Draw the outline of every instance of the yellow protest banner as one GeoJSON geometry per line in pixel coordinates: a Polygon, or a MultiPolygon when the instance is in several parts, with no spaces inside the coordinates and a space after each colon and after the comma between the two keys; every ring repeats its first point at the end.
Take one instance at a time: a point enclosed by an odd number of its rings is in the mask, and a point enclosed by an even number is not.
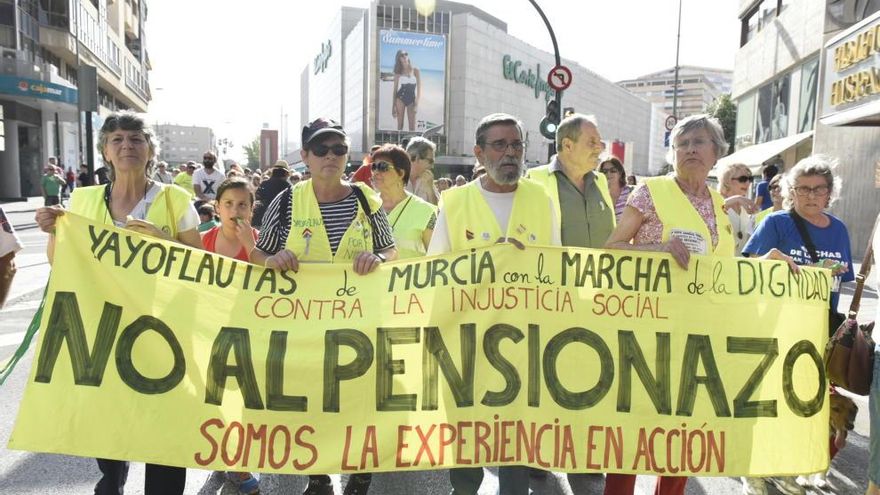
{"type": "Polygon", "coordinates": [[[639,473],[709,476],[793,474],[828,468],[828,399],[820,352],[826,334],[830,276],[826,270],[803,269],[796,275],[781,263],[693,256],[688,270],[680,269],[668,256],[633,252],[551,248],[520,250],[508,245],[388,264],[366,277],[354,274],[349,265],[303,265],[299,273],[282,273],[91,222],[70,214],[60,218],[53,271],[34,363],[9,448],[205,468],[285,473],[325,473],[426,469],[482,465],[528,465],[557,471],[639,473]]]}

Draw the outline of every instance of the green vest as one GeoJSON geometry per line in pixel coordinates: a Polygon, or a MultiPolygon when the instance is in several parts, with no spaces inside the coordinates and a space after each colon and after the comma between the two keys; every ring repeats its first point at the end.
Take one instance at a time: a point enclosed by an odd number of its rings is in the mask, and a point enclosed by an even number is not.
{"type": "Polygon", "coordinates": [[[673,177],[664,176],[646,179],[645,183],[651,195],[658,218],[663,225],[662,241],[667,243],[673,230],[678,230],[698,234],[706,243],[707,252],[694,254],[712,254],[726,256],[734,256],[735,245],[732,233],[732,228],[728,217],[722,208],[724,200],[717,191],[709,189],[714,209],[718,233],[718,242],[713,251],[711,234],[706,223],[682,191],[673,177]]]}
{"type": "Polygon", "coordinates": [[[372,231],[369,215],[376,212],[381,206],[381,200],[373,190],[361,183],[355,183],[350,186],[359,188],[367,200],[371,211],[365,212],[359,200],[357,212],[349,225],[340,242],[335,255],[332,252],[329,239],[315,194],[311,180],[302,181],[292,188],[292,213],[291,224],[285,247],[296,255],[299,262],[350,262],[362,251],[373,252],[372,231]]]}
{"type": "Polygon", "coordinates": [[[436,207],[412,193],[406,193],[407,197],[395,206],[388,215],[388,219],[393,231],[393,235],[398,252],[398,258],[403,259],[419,257],[427,253],[421,236],[425,230],[432,215],[436,214],[436,207]]]}
{"type": "Polygon", "coordinates": [[[441,208],[446,218],[447,226],[451,249],[455,251],[492,245],[501,237],[512,237],[526,245],[551,245],[553,228],[548,220],[552,213],[549,198],[543,187],[533,182],[521,178],[515,191],[513,204],[508,224],[507,232],[502,232],[493,212],[484,198],[477,181],[473,181],[463,186],[446,190],[442,194],[441,208]]]}
{"type": "MultiPolygon", "coordinates": [[[[154,224],[161,230],[175,239],[177,238],[179,221],[190,209],[191,197],[188,192],[177,186],[157,183],[161,189],[155,197],[147,212],[145,220],[154,224]]],[[[74,190],[71,197],[71,212],[84,216],[94,221],[113,226],[113,219],[105,204],[104,197],[106,184],[97,186],[79,187],[74,190]]]]}
{"type": "MultiPolygon", "coordinates": [[[[540,184],[544,187],[546,192],[551,198],[556,211],[556,217],[561,223],[562,219],[557,180],[556,174],[550,171],[550,164],[538,167],[532,168],[527,171],[527,178],[540,184]]],[[[608,186],[607,179],[604,174],[594,171],[590,172],[594,177],[595,182],[599,190],[603,200],[612,213],[612,225],[616,226],[616,217],[614,214],[614,209],[615,205],[611,198],[608,186]]]]}
{"type": "Polygon", "coordinates": [[[181,172],[173,178],[173,183],[181,187],[190,193],[192,197],[195,197],[194,189],[193,184],[193,177],[185,172],[181,172]]]}

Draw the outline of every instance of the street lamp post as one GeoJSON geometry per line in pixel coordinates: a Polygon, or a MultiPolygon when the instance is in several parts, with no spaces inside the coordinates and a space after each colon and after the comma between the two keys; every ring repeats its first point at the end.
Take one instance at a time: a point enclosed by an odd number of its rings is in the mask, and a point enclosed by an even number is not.
{"type": "Polygon", "coordinates": [[[681,17],[682,5],[682,0],[679,0],[678,24],[677,33],[676,51],[675,70],[674,80],[673,103],[673,117],[678,120],[677,107],[677,101],[679,81],[679,62],[680,40],[681,17]]]}

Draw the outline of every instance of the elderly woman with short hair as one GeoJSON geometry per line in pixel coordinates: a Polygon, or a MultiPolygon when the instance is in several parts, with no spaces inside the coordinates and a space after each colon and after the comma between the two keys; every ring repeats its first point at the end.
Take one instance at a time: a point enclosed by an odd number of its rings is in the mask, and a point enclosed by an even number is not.
{"type": "MultiPolygon", "coordinates": [[[[725,201],[721,195],[707,186],[706,179],[720,156],[724,156],[728,148],[719,121],[704,114],[683,118],[670,133],[671,148],[667,160],[674,165],[674,175],[647,179],[631,193],[627,204],[615,229],[606,243],[607,248],[670,253],[678,264],[686,270],[691,254],[711,254],[730,257],[734,256],[734,240],[730,231],[728,217],[724,211],[725,201]]],[[[627,474],[607,474],[604,494],[609,495],[633,494],[637,476],[627,474]]],[[[683,495],[688,477],[659,476],[655,491],[657,495],[683,495]]],[[[742,202],[741,198],[734,198],[726,206],[742,202]]]]}
{"type": "MultiPolygon", "coordinates": [[[[785,261],[797,271],[797,265],[816,266],[831,269],[833,278],[830,297],[829,332],[834,332],[844,318],[837,310],[841,283],[854,280],[853,272],[849,270],[852,263],[849,234],[844,223],[826,211],[839,197],[842,182],[835,172],[836,161],[826,156],[816,155],[802,160],[781,178],[783,209],[767,216],[757,229],[742,251],[744,255],[785,261]]],[[[804,493],[803,487],[797,492],[798,485],[793,477],[779,477],[767,479],[784,493],[804,493]]],[[[745,490],[747,494],[764,494],[763,479],[750,479],[745,490]]],[[[831,443],[831,458],[845,443],[845,438],[836,438],[831,443]]],[[[821,488],[825,485],[823,473],[817,478],[807,479],[821,488]]]]}
{"type": "MultiPolygon", "coordinates": [[[[724,199],[736,197],[747,198],[750,186],[753,180],[751,170],[743,163],[734,163],[719,167],[718,172],[719,183],[718,191],[724,199]]],[[[745,209],[728,208],[727,212],[733,231],[735,246],[735,255],[740,255],[743,248],[754,230],[754,219],[745,209]]]]}

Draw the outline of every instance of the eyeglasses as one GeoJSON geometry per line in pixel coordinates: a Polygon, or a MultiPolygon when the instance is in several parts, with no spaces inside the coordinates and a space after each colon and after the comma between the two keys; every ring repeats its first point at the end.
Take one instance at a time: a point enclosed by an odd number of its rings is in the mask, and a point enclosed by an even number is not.
{"type": "Polygon", "coordinates": [[[383,161],[379,161],[371,163],[371,171],[386,172],[395,168],[393,164],[383,161]]]}
{"type": "Polygon", "coordinates": [[[614,168],[603,168],[599,170],[604,174],[608,174],[617,173],[619,172],[614,168]]]}
{"type": "Polygon", "coordinates": [[[505,152],[509,147],[515,152],[521,152],[524,148],[524,143],[521,141],[514,141],[509,143],[504,140],[498,140],[496,141],[485,143],[489,146],[496,152],[505,152]]]}
{"type": "Polygon", "coordinates": [[[778,191],[780,190],[780,186],[776,185],[769,187],[769,191],[778,191]]]}
{"type": "Polygon", "coordinates": [[[702,138],[697,138],[693,139],[685,139],[673,145],[676,150],[682,150],[690,148],[691,146],[695,148],[702,148],[706,146],[713,141],[702,138]]]}
{"type": "Polygon", "coordinates": [[[743,184],[747,183],[751,183],[753,181],[753,177],[751,176],[742,176],[738,177],[734,177],[730,179],[733,181],[737,181],[743,184]]]}
{"type": "Polygon", "coordinates": [[[337,156],[343,156],[347,155],[349,151],[349,147],[345,144],[336,144],[329,146],[322,144],[318,144],[310,146],[310,150],[312,154],[318,157],[324,157],[330,152],[337,156]]]}
{"type": "Polygon", "coordinates": [[[821,185],[814,187],[802,186],[798,186],[794,188],[794,189],[798,196],[806,197],[812,195],[819,197],[827,195],[831,189],[826,185],[821,185]]]}

